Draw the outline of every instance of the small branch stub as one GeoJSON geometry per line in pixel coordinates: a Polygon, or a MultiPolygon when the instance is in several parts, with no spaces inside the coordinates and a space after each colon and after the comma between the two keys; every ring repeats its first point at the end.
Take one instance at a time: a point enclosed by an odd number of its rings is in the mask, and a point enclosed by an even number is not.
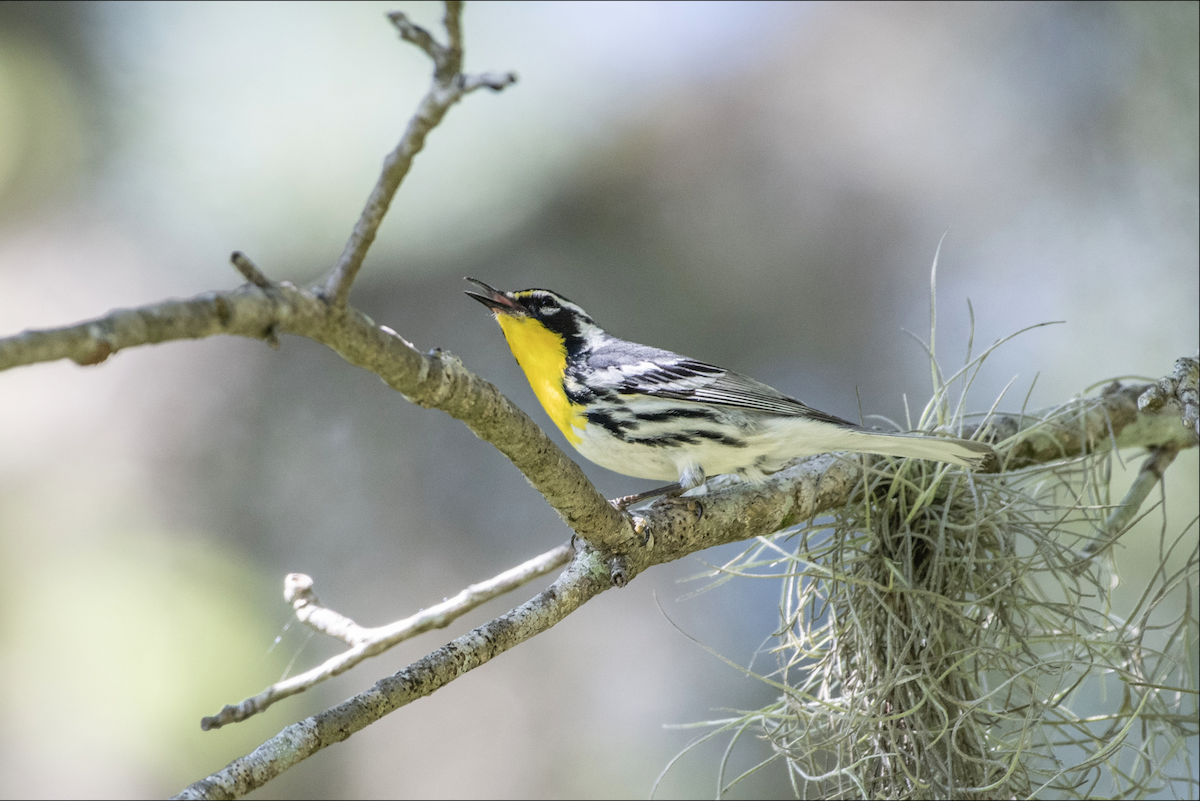
{"type": "Polygon", "coordinates": [[[272,286],[271,282],[248,257],[239,251],[234,251],[231,255],[231,262],[240,273],[251,283],[261,288],[266,289],[272,286]]]}
{"type": "Polygon", "coordinates": [[[497,92],[517,82],[518,78],[516,72],[498,73],[486,72],[481,74],[469,75],[464,74],[458,76],[458,85],[463,94],[467,94],[481,88],[486,88],[497,92]]]}

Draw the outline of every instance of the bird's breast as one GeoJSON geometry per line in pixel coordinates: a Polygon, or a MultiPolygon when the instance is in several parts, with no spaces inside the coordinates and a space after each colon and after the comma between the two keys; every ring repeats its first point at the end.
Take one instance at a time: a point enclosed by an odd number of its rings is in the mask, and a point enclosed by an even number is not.
{"type": "Polygon", "coordinates": [[[514,356],[524,372],[537,398],[553,422],[574,446],[581,442],[581,432],[586,424],[581,408],[573,405],[567,397],[563,385],[567,356],[563,338],[536,321],[527,318],[498,315],[498,321],[514,356]]]}

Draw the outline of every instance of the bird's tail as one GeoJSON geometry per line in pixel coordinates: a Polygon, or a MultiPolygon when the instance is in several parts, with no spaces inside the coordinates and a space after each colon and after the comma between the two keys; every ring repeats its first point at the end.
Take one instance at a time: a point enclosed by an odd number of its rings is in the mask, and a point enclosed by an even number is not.
{"type": "Polygon", "coordinates": [[[963,439],[914,434],[873,432],[861,429],[849,429],[842,432],[846,439],[846,449],[873,454],[911,458],[917,458],[950,463],[978,472],[996,472],[1000,466],[993,448],[983,443],[963,439]]]}

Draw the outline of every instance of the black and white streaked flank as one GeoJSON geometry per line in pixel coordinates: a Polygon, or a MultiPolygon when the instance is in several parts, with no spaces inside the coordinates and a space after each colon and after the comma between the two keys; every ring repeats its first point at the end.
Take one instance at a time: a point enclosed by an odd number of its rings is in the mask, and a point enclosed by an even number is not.
{"type": "Polygon", "coordinates": [[[755,483],[795,458],[828,452],[858,452],[941,461],[976,470],[994,469],[995,453],[984,443],[930,435],[875,432],[815,409],[752,378],[671,352],[622,340],[601,329],[583,309],[552,291],[535,289],[503,293],[471,278],[489,294],[467,293],[494,310],[510,346],[544,407],[575,448],[587,459],[622,474],[661,481],[677,481],[685,488],[696,487],[715,474],[735,474],[755,483]],[[555,357],[541,352],[560,343],[555,357]]]}

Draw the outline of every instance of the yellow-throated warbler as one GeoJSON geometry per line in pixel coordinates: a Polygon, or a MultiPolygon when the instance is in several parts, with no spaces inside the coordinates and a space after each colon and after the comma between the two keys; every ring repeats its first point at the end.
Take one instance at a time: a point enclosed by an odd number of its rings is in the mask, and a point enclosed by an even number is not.
{"type": "Polygon", "coordinates": [[[570,443],[587,459],[623,475],[676,482],[684,489],[700,486],[710,476],[732,473],[756,482],[798,457],[834,451],[860,452],[946,462],[972,469],[994,469],[995,453],[986,444],[961,439],[913,434],[874,432],[816,409],[746,376],[664,350],[621,340],[602,330],[582,308],[554,292],[537,288],[505,293],[470,277],[485,293],[466,292],[493,311],[512,352],[545,410],[570,443]]]}

